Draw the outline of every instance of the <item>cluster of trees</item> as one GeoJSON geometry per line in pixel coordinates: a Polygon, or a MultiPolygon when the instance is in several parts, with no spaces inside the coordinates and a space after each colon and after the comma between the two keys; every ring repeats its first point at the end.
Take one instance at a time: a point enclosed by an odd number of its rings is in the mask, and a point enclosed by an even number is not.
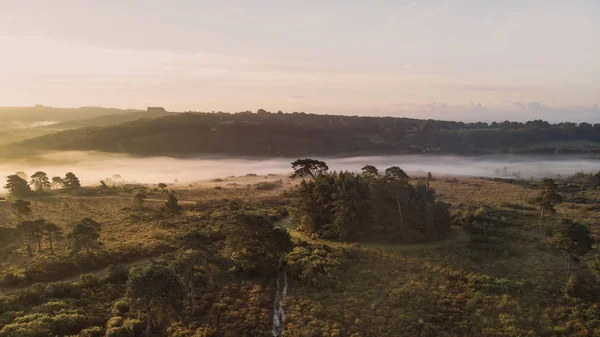
{"type": "Polygon", "coordinates": [[[34,192],[42,192],[50,189],[53,187],[59,187],[71,189],[76,189],[81,187],[81,184],[77,176],[73,173],[69,172],[63,177],[55,176],[50,180],[47,174],[41,171],[37,171],[31,177],[28,177],[24,172],[19,172],[6,178],[7,182],[4,188],[9,190],[10,194],[16,197],[24,197],[32,195],[34,192]],[[29,183],[27,180],[28,178],[31,179],[29,183]]]}
{"type": "MultiPolygon", "coordinates": [[[[28,149],[99,150],[113,152],[125,152],[146,155],[189,155],[201,153],[217,153],[247,155],[295,156],[312,155],[327,155],[343,153],[419,153],[433,151],[452,153],[466,153],[505,150],[553,152],[588,151],[582,147],[563,149],[557,143],[578,140],[600,143],[600,124],[570,123],[553,124],[538,120],[525,123],[510,122],[494,123],[469,123],[401,118],[318,115],[299,113],[285,114],[262,111],[257,114],[247,112],[234,114],[222,113],[187,113],[150,120],[143,120],[102,128],[85,128],[61,132],[25,141],[19,145],[28,149]],[[553,142],[554,145],[531,148],[535,144],[553,142]]],[[[15,154],[19,153],[18,147],[15,147],[15,154]]]]}
{"type": "Polygon", "coordinates": [[[291,212],[294,221],[298,224],[300,229],[317,237],[336,240],[353,240],[366,239],[393,242],[418,242],[438,239],[445,236],[449,231],[451,219],[446,205],[436,200],[435,191],[429,187],[429,180],[420,180],[415,185],[411,184],[408,175],[400,168],[395,166],[386,169],[384,174],[380,175],[376,167],[368,165],[363,168],[361,175],[350,172],[328,172],[328,166],[323,162],[310,159],[301,159],[291,164],[294,169],[294,177],[311,177],[309,181],[303,180],[295,195],[295,199],[291,212]]]}
{"type": "MultiPolygon", "coordinates": [[[[28,216],[32,213],[31,204],[29,201],[18,199],[11,204],[12,211],[17,215],[18,221],[14,231],[24,242],[29,257],[32,257],[34,252],[34,246],[37,245],[37,253],[43,252],[42,245],[42,241],[47,241],[50,254],[54,255],[54,243],[56,239],[62,237],[63,231],[61,227],[54,223],[42,218],[31,220],[27,220],[28,216]]],[[[67,233],[66,238],[70,241],[73,253],[77,256],[82,249],[86,250],[89,255],[91,249],[99,248],[102,244],[99,239],[102,225],[90,218],[85,218],[80,221],[67,233]]]]}
{"type": "Polygon", "coordinates": [[[198,308],[198,285],[207,283],[207,272],[211,269],[223,270],[228,268],[242,274],[269,277],[276,273],[280,262],[293,247],[288,231],[274,226],[267,216],[239,211],[228,215],[225,224],[229,229],[221,252],[216,255],[210,237],[200,232],[190,232],[182,238],[181,248],[168,263],[133,268],[129,273],[127,284],[127,294],[133,301],[134,306],[144,313],[146,324],[146,336],[151,336],[153,324],[158,316],[169,317],[179,314],[187,307],[193,316],[198,308]],[[189,302],[185,303],[186,297],[189,302]]]}
{"type": "Polygon", "coordinates": [[[600,187],[600,170],[596,174],[592,173],[578,172],[564,179],[568,182],[578,183],[582,185],[587,188],[594,189],[600,187]]]}

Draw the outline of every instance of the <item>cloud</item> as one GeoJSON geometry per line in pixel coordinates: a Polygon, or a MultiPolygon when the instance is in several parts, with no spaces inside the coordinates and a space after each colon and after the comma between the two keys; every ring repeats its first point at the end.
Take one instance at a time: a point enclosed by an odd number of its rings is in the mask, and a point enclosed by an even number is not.
{"type": "Polygon", "coordinates": [[[527,104],[527,106],[530,110],[537,111],[544,111],[549,109],[548,106],[545,105],[540,102],[531,102],[527,104]]]}

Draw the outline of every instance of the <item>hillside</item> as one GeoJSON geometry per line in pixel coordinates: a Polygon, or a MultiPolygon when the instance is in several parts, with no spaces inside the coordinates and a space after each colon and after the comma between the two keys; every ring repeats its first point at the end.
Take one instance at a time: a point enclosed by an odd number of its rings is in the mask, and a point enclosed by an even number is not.
{"type": "Polygon", "coordinates": [[[443,153],[466,154],[505,153],[549,154],[560,153],[598,153],[600,149],[600,125],[566,123],[552,124],[539,120],[522,123],[513,122],[493,123],[469,123],[385,117],[372,117],[272,113],[261,110],[257,113],[244,112],[235,114],[221,113],[185,113],[148,120],[141,120],[108,127],[96,127],[64,131],[25,141],[11,148],[11,153],[42,150],[91,150],[128,153],[137,155],[192,156],[200,154],[213,154],[255,156],[288,156],[405,153],[443,153]]]}
{"type": "Polygon", "coordinates": [[[0,107],[0,140],[0,144],[6,144],[44,135],[58,130],[62,130],[75,127],[97,125],[109,125],[96,123],[105,120],[115,120],[117,124],[129,120],[118,117],[132,114],[135,115],[134,110],[126,110],[96,107],[64,108],[56,108],[39,105],[32,107],[0,107]],[[100,118],[97,122],[87,123],[82,121],[96,118],[100,118]],[[59,128],[56,128],[52,125],[60,125],[66,123],[59,128]],[[81,121],[81,125],[76,121],[81,121]]]}
{"type": "Polygon", "coordinates": [[[48,106],[38,105],[33,107],[0,107],[0,116],[4,121],[11,122],[33,123],[40,122],[60,122],[97,117],[107,115],[114,115],[128,113],[136,110],[126,110],[110,108],[96,107],[61,108],[50,107],[48,106]]]}
{"type": "Polygon", "coordinates": [[[172,115],[175,113],[163,111],[129,111],[124,113],[103,115],[90,118],[72,120],[64,122],[41,126],[37,128],[50,131],[61,131],[66,130],[86,127],[105,126],[116,125],[141,119],[149,119],[172,115]]]}

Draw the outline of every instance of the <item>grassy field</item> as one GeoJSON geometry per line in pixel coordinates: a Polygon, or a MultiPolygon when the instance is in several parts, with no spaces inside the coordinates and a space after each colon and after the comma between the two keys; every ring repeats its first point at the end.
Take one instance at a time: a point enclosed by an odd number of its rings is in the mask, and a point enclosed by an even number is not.
{"type": "MultiPolygon", "coordinates": [[[[98,279],[108,264],[148,263],[151,258],[163,258],[178,248],[180,235],[196,228],[212,228],[214,220],[228,209],[264,210],[281,220],[278,224],[289,228],[297,246],[289,257],[289,290],[284,305],[286,313],[286,336],[597,336],[600,332],[600,318],[597,294],[589,290],[598,285],[587,274],[585,265],[594,255],[585,256],[575,268],[581,283],[566,289],[567,257],[549,246],[548,228],[565,216],[585,222],[596,236],[599,232],[600,212],[595,201],[600,200],[600,190],[578,191],[579,202],[569,196],[557,208],[557,213],[540,222],[538,211],[528,201],[540,192],[537,186],[473,178],[450,179],[442,178],[430,182],[439,199],[451,205],[452,210],[484,210],[487,217],[498,223],[494,232],[484,237],[475,237],[463,228],[455,228],[446,240],[422,244],[404,245],[329,242],[324,240],[314,240],[292,228],[287,219],[286,208],[290,202],[288,193],[298,182],[279,176],[258,177],[249,176],[226,178],[170,187],[185,208],[182,215],[167,218],[160,212],[167,194],[153,186],[148,186],[148,198],[140,211],[135,209],[132,191],[120,190],[108,195],[84,196],[62,193],[32,198],[32,218],[42,217],[56,223],[66,231],[81,218],[90,217],[102,224],[102,251],[95,252],[90,269],[78,264],[50,281],[75,281],[82,272],[95,272],[98,279]]],[[[199,314],[176,323],[181,334],[172,336],[267,336],[269,332],[275,283],[273,279],[239,278],[228,282],[226,286],[205,286],[199,296],[202,308],[199,314]]],[[[0,279],[11,273],[22,278],[29,269],[54,261],[74,261],[65,238],[56,241],[56,255],[50,257],[44,242],[44,251],[29,258],[22,243],[11,243],[0,248],[0,279]]],[[[123,296],[122,285],[108,291],[109,285],[100,285],[87,300],[69,298],[60,300],[85,318],[86,324],[108,329],[113,312],[108,309],[123,296]]],[[[41,310],[37,304],[19,304],[18,309],[0,313],[0,328],[41,310]]],[[[0,204],[5,226],[14,226],[17,220],[9,208],[9,201],[0,204]]],[[[5,286],[7,304],[23,298],[13,287],[5,286]]],[[[131,320],[139,319],[139,313],[117,314],[131,320]]],[[[60,301],[54,298],[42,296],[46,302],[60,301]]],[[[86,287],[86,281],[72,287],[86,287]]]]}

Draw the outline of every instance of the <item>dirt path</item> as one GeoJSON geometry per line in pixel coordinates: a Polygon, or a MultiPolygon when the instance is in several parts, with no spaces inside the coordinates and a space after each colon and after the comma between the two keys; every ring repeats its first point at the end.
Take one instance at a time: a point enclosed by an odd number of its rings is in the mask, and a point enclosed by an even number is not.
{"type": "MultiPolygon", "coordinates": [[[[64,199],[79,199],[77,200],[86,199],[118,199],[130,201],[132,200],[132,198],[118,195],[109,195],[88,197],[82,196],[68,196],[63,195],[59,196],[53,196],[51,197],[59,200],[64,199]]],[[[166,199],[148,198],[143,201],[158,202],[162,203],[166,202],[166,199]]],[[[181,204],[196,204],[198,201],[190,200],[177,200],[181,204]]]]}

